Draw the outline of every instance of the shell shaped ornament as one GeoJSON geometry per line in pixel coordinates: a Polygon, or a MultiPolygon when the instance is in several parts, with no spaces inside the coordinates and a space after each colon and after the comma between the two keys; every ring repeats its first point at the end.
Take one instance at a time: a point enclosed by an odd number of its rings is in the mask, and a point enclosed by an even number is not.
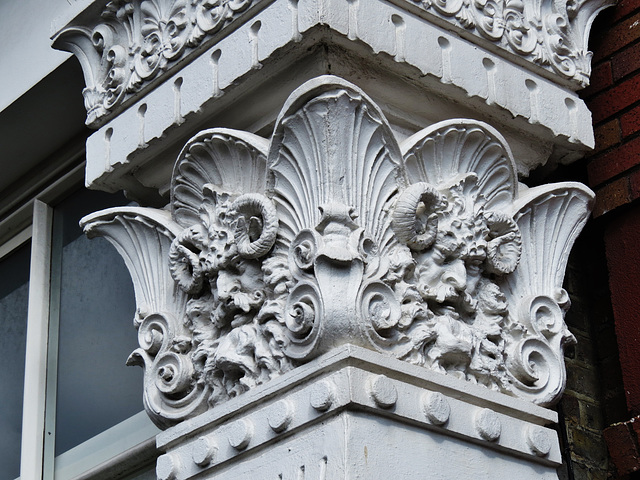
{"type": "Polygon", "coordinates": [[[140,346],[129,360],[145,368],[145,405],[153,420],[163,428],[189,418],[303,364],[341,344],[355,344],[445,374],[542,405],[552,404],[564,390],[563,345],[574,340],[563,321],[568,297],[561,287],[568,254],[590,211],[594,193],[579,183],[561,183],[528,189],[518,184],[512,154],[504,138],[492,127],[475,120],[450,120],[433,125],[398,144],[380,108],[360,88],[332,75],[309,80],[290,95],[279,115],[271,140],[224,128],[203,131],[186,143],[174,167],[170,209],[131,207],[96,212],[82,220],[87,235],[107,237],[123,256],[133,279],[138,309],[135,320],[140,346]]]}

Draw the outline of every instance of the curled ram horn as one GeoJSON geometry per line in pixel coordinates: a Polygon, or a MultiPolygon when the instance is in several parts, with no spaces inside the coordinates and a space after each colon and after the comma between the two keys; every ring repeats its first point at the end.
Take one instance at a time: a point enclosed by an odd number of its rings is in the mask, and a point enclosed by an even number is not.
{"type": "Polygon", "coordinates": [[[424,182],[419,182],[408,187],[399,197],[394,210],[392,221],[392,227],[399,240],[415,250],[424,250],[428,248],[434,243],[438,230],[438,224],[437,211],[441,209],[446,201],[436,188],[424,182]]]}
{"type": "Polygon", "coordinates": [[[202,225],[196,224],[182,231],[172,242],[169,253],[169,265],[171,274],[174,280],[182,290],[189,294],[194,294],[199,293],[202,288],[204,279],[203,271],[200,262],[200,252],[204,249],[207,237],[207,233],[202,225]]]}
{"type": "Polygon", "coordinates": [[[257,258],[263,256],[271,249],[275,242],[278,229],[278,219],[275,207],[271,201],[263,195],[255,193],[249,193],[240,196],[233,203],[231,209],[233,214],[237,216],[235,223],[235,239],[239,254],[246,258],[257,258]]]}
{"type": "Polygon", "coordinates": [[[518,227],[514,219],[503,213],[491,211],[485,213],[484,217],[489,229],[489,235],[487,251],[486,267],[488,272],[498,275],[503,275],[511,273],[516,269],[520,259],[522,248],[522,238],[518,227]]]}

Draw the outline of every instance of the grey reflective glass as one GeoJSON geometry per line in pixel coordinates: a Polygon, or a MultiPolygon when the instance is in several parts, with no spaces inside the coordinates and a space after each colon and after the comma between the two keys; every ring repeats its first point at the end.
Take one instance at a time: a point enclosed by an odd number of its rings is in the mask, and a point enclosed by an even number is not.
{"type": "Polygon", "coordinates": [[[2,366],[0,370],[0,466],[0,479],[13,479],[19,476],[23,392],[25,367],[25,355],[28,300],[28,285],[30,261],[30,243],[28,242],[0,261],[0,362],[2,366]]]}
{"type": "Polygon", "coordinates": [[[55,455],[62,453],[142,410],[142,368],[125,366],[126,358],[137,346],[137,333],[133,326],[135,303],[132,283],[123,261],[112,245],[100,238],[90,240],[85,237],[78,224],[82,216],[98,210],[128,203],[124,197],[81,189],[54,208],[52,276],[52,315],[58,310],[59,325],[55,455]]]}

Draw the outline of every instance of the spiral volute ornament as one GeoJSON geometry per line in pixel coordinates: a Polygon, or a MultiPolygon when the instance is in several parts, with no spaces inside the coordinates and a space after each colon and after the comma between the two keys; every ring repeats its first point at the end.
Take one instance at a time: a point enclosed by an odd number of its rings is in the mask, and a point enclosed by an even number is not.
{"type": "Polygon", "coordinates": [[[488,272],[498,275],[505,275],[513,272],[516,268],[520,260],[522,249],[522,240],[520,231],[516,223],[512,218],[505,214],[493,211],[489,211],[484,215],[489,231],[489,239],[487,247],[487,257],[485,265],[488,272]]]}
{"type": "Polygon", "coordinates": [[[278,229],[278,219],[275,206],[268,198],[260,194],[250,193],[239,196],[233,203],[231,210],[237,217],[235,224],[235,239],[239,253],[242,257],[254,259],[266,255],[273,246],[275,242],[278,229]],[[260,232],[256,239],[252,238],[256,232],[252,231],[257,222],[260,232]]]}
{"type": "Polygon", "coordinates": [[[432,186],[424,182],[419,182],[408,187],[398,198],[392,218],[392,227],[394,232],[399,240],[415,250],[424,250],[428,248],[434,243],[438,230],[438,221],[437,212],[445,200],[443,196],[432,186]]]}
{"type": "Polygon", "coordinates": [[[308,229],[302,229],[296,236],[291,245],[289,254],[290,264],[299,270],[307,272],[313,269],[319,246],[318,234],[312,230],[308,229]]]}
{"type": "Polygon", "coordinates": [[[166,395],[179,398],[189,393],[193,386],[193,365],[191,361],[184,358],[184,356],[174,352],[166,352],[157,357],[155,362],[156,378],[156,385],[159,391],[166,395]]]}
{"type": "Polygon", "coordinates": [[[284,319],[287,330],[287,336],[290,342],[286,349],[286,354],[290,357],[296,359],[304,359],[312,354],[319,339],[319,332],[323,315],[322,299],[316,287],[309,283],[304,282],[296,285],[289,295],[284,312],[284,319]]]}
{"type": "Polygon", "coordinates": [[[138,328],[138,341],[141,348],[150,355],[154,355],[158,353],[168,341],[169,326],[167,320],[164,316],[157,314],[151,314],[142,321],[138,328]]]}
{"type": "Polygon", "coordinates": [[[200,254],[204,248],[207,236],[203,226],[198,224],[184,230],[180,235],[174,239],[171,245],[169,253],[169,266],[172,277],[180,288],[188,294],[195,294],[201,291],[203,286],[204,276],[203,269],[200,260],[200,254]]]}
{"type": "Polygon", "coordinates": [[[412,347],[405,336],[400,333],[398,329],[402,316],[402,312],[400,303],[392,289],[382,282],[374,281],[364,286],[358,296],[358,303],[361,317],[366,320],[363,323],[363,332],[370,345],[382,352],[393,352],[394,356],[401,357],[407,354],[412,347]]]}
{"type": "Polygon", "coordinates": [[[553,298],[543,295],[538,296],[532,296],[524,299],[519,306],[518,317],[521,323],[530,327],[539,335],[549,338],[562,333],[565,328],[564,316],[563,312],[558,304],[553,298]]]}
{"type": "Polygon", "coordinates": [[[512,382],[513,386],[518,392],[518,396],[542,405],[552,404],[559,396],[563,390],[566,376],[562,359],[554,351],[546,341],[533,337],[522,340],[512,347],[507,358],[507,369],[513,378],[512,382]]]}

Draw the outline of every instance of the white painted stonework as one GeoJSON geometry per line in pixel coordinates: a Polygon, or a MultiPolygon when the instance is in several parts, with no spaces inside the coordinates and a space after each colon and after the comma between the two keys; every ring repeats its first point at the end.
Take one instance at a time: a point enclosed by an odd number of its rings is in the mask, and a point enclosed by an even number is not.
{"type": "MultiPolygon", "coordinates": [[[[438,373],[464,381],[546,406],[556,400],[564,386],[563,345],[574,340],[562,320],[569,300],[561,285],[569,249],[587,217],[593,193],[578,183],[553,184],[530,189],[517,182],[512,156],[502,136],[488,125],[472,120],[447,121],[427,128],[398,145],[381,111],[359,88],[334,76],[323,76],[305,83],[290,96],[280,113],[270,142],[248,133],[224,129],[203,130],[186,144],[176,163],[171,184],[171,211],[137,207],[109,209],[83,219],[87,235],[105,235],[123,255],[134,281],[138,306],[136,322],[140,345],[129,360],[145,368],[145,408],[159,426],[166,427],[198,415],[346,344],[358,345],[438,373]]],[[[502,427],[494,411],[478,412],[475,427],[484,440],[497,441],[502,427]]],[[[390,409],[397,402],[396,386],[379,378],[370,386],[376,405],[390,409]]],[[[432,424],[447,423],[447,404],[439,396],[426,400],[432,424]]],[[[238,451],[249,443],[252,427],[237,419],[230,442],[238,451]]],[[[274,422],[275,431],[286,429],[287,405],[274,422]]]]}
{"type": "Polygon", "coordinates": [[[197,131],[202,122],[227,125],[232,121],[252,130],[266,126],[275,119],[262,116],[267,111],[274,115],[290,91],[311,77],[331,72],[370,88],[390,118],[394,130],[418,130],[434,122],[454,117],[482,117],[499,127],[517,152],[517,170],[522,175],[552,159],[565,163],[594,144],[590,112],[574,90],[585,83],[590,71],[585,41],[595,13],[612,2],[601,0],[547,3],[523,2],[420,2],[412,0],[308,0],[220,2],[149,0],[109,2],[103,11],[97,3],[54,36],[54,46],[74,52],[82,63],[87,86],[84,92],[90,126],[101,127],[88,139],[87,183],[94,188],[115,191],[125,185],[129,193],[144,196],[146,187],[167,192],[167,180],[176,153],[184,142],[184,130],[197,131]],[[394,85],[384,77],[391,72],[409,80],[410,84],[394,85]],[[229,106],[243,103],[242,111],[229,120],[229,106]]]}
{"type": "Polygon", "coordinates": [[[518,180],[537,167],[573,161],[594,144],[590,113],[574,90],[586,84],[591,69],[586,48],[591,21],[609,0],[554,2],[371,0],[117,1],[94,4],[55,35],[55,46],[73,51],[83,64],[88,124],[98,129],[87,141],[87,184],[95,189],[122,190],[149,207],[123,207],[96,212],[81,221],[88,236],[105,236],[126,260],[136,291],[138,347],[128,361],[144,368],[144,408],[159,428],[157,475],[162,480],[196,478],[366,479],[409,478],[493,478],[554,479],[561,459],[552,406],[565,386],[564,345],[576,341],[563,322],[570,298],[562,286],[569,251],[588,218],[594,194],[583,185],[571,182],[528,187],[518,180]]]}
{"type": "Polygon", "coordinates": [[[353,346],[345,345],[217,408],[162,433],[157,438],[158,446],[167,453],[158,459],[157,473],[159,479],[213,478],[218,479],[309,479],[320,480],[353,478],[374,479],[405,478],[477,478],[481,479],[516,478],[531,480],[558,478],[555,471],[561,460],[555,431],[545,426],[557,420],[554,412],[471,385],[353,346]]]}
{"type": "MultiPolygon", "coordinates": [[[[429,49],[429,40],[411,31],[420,20],[442,26],[493,50],[499,55],[514,55],[535,71],[545,70],[573,89],[588,85],[591,55],[587,48],[589,23],[599,10],[615,2],[611,0],[568,2],[518,2],[499,0],[465,2],[461,0],[396,0],[389,2],[374,0],[293,0],[286,2],[267,0],[222,0],[213,2],[206,0],[118,0],[108,2],[96,16],[98,5],[82,14],[69,26],[61,29],[55,36],[57,45],[78,54],[84,64],[87,86],[83,93],[88,113],[87,124],[95,126],[101,124],[139,92],[146,90],[165,72],[179,68],[179,64],[226,35],[233,35],[233,30],[257,14],[243,42],[252,52],[246,59],[253,68],[275,48],[288,40],[301,41],[303,33],[317,25],[325,25],[347,35],[350,40],[363,40],[377,51],[386,51],[400,61],[418,62],[423,65],[430,61],[414,49],[429,49]],[[272,14],[259,15],[261,9],[277,9],[278,19],[272,14]],[[390,30],[386,37],[383,30],[390,30]]],[[[452,63],[446,56],[461,54],[446,36],[436,38],[442,55],[439,59],[442,81],[451,81],[452,63]]],[[[492,59],[485,59],[484,64],[489,71],[495,66],[492,59]]],[[[217,63],[223,54],[221,49],[217,59],[211,59],[217,63]]],[[[228,60],[237,64],[242,63],[236,58],[228,60]]]]}

